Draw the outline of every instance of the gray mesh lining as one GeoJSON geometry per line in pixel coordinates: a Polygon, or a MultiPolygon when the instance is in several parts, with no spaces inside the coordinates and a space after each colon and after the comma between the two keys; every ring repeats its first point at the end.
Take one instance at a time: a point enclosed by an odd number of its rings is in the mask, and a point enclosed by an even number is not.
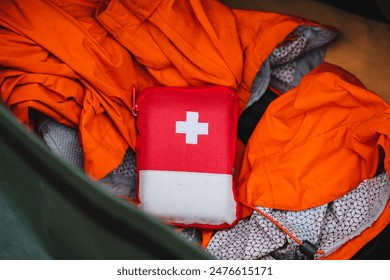
{"type": "MultiPolygon", "coordinates": [[[[326,253],[318,257],[329,255],[352,238],[357,236],[375,222],[383,211],[388,201],[390,194],[390,185],[387,174],[382,174],[370,179],[364,180],[360,185],[350,192],[329,204],[301,211],[285,211],[257,206],[261,210],[275,219],[300,240],[308,240],[326,253]]],[[[233,228],[216,232],[207,247],[207,251],[219,259],[305,259],[304,255],[298,250],[298,245],[270,221],[255,211],[249,218],[242,220],[233,228]]]]}
{"type": "Polygon", "coordinates": [[[84,170],[83,152],[79,140],[79,136],[76,130],[67,126],[58,123],[52,119],[46,117],[39,126],[39,132],[44,141],[51,149],[55,153],[61,157],[69,161],[78,167],[84,170]]]}
{"type": "Polygon", "coordinates": [[[136,196],[136,189],[137,183],[136,166],[135,153],[130,149],[128,149],[121,164],[115,169],[110,173],[102,179],[100,181],[107,189],[116,195],[121,196],[130,197],[134,199],[136,196]]]}
{"type": "MultiPolygon", "coordinates": [[[[81,169],[84,170],[84,166],[83,153],[77,130],[61,124],[49,118],[44,118],[41,122],[38,128],[43,141],[47,144],[52,151],[81,169]]],[[[135,198],[136,190],[136,177],[135,154],[131,149],[128,149],[121,164],[109,174],[99,181],[103,187],[115,195],[135,198]]]]}
{"type": "Polygon", "coordinates": [[[299,26],[282,42],[273,51],[260,68],[252,84],[250,98],[247,104],[247,108],[255,102],[263,95],[269,85],[284,93],[298,85],[302,77],[322,62],[325,50],[324,45],[333,39],[337,35],[334,31],[322,27],[304,26],[299,26]]]}

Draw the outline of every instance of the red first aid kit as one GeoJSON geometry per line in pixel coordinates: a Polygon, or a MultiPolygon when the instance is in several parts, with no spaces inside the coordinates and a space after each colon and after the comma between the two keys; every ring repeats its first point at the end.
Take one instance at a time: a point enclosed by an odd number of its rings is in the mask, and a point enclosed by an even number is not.
{"type": "Polygon", "coordinates": [[[240,207],[235,195],[233,180],[233,174],[238,116],[238,99],[235,93],[231,88],[222,86],[206,86],[204,87],[151,87],[140,92],[136,100],[137,120],[136,118],[137,132],[136,150],[138,182],[137,198],[141,209],[167,223],[179,226],[209,229],[221,229],[231,227],[237,222],[240,215],[240,207]]]}

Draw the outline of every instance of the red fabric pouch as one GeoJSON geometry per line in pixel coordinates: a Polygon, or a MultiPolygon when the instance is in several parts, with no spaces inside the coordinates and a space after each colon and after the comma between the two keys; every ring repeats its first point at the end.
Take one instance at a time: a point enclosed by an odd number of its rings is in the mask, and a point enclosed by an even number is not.
{"type": "Polygon", "coordinates": [[[233,180],[233,174],[238,116],[239,112],[237,96],[231,88],[222,86],[206,86],[204,87],[152,87],[141,91],[136,100],[137,116],[136,124],[138,132],[136,146],[138,180],[138,187],[137,198],[141,209],[167,223],[183,227],[195,227],[205,229],[221,229],[233,226],[238,220],[240,216],[240,207],[236,198],[233,180]]]}

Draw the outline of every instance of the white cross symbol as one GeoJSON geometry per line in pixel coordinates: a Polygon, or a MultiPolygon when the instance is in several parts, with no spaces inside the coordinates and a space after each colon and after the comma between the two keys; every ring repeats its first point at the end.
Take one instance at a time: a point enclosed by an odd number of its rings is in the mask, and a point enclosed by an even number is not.
{"type": "Polygon", "coordinates": [[[199,117],[199,113],[197,112],[188,112],[187,110],[186,115],[186,121],[177,121],[176,124],[176,133],[182,133],[186,134],[186,144],[197,144],[198,142],[198,135],[208,135],[208,123],[199,123],[198,121],[199,117]]]}

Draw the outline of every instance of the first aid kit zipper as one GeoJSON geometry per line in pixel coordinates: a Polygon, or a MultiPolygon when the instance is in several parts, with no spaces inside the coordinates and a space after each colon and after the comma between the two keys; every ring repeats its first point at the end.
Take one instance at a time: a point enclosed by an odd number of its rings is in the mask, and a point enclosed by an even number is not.
{"type": "MultiPolygon", "coordinates": [[[[135,85],[133,85],[132,88],[132,106],[131,110],[132,114],[136,117],[138,114],[139,110],[139,106],[145,97],[148,95],[149,91],[143,90],[142,90],[138,93],[135,85]]],[[[161,86],[162,89],[167,87],[172,91],[182,90],[191,87],[179,86],[161,86]]],[[[202,91],[204,90],[209,91],[211,88],[211,86],[200,86],[196,87],[197,91],[202,91]]],[[[231,92],[227,89],[232,90],[226,86],[217,86],[219,87],[218,92],[222,92],[221,88],[223,87],[226,88],[224,93],[229,93],[231,92]]],[[[147,89],[155,88],[154,87],[158,88],[160,86],[152,86],[147,89]]],[[[234,95],[236,97],[237,97],[235,93],[234,95]]]]}

